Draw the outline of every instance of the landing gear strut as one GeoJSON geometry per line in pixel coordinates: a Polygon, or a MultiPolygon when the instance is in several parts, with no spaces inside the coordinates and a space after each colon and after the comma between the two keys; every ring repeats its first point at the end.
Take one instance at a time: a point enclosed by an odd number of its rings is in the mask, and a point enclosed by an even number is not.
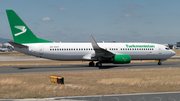
{"type": "Polygon", "coordinates": [[[162,65],[161,61],[159,59],[158,65],[162,65]]]}
{"type": "Polygon", "coordinates": [[[89,63],[89,66],[94,66],[94,62],[93,61],[89,63]]]}

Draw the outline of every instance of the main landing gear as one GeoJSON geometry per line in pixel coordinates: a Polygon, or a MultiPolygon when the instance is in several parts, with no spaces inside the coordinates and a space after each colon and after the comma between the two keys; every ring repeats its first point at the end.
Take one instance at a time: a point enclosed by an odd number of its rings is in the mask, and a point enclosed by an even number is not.
{"type": "Polygon", "coordinates": [[[97,62],[96,65],[96,67],[101,67],[102,65],[102,63],[101,62],[97,62]]]}
{"type": "Polygon", "coordinates": [[[94,66],[94,62],[93,61],[89,63],[89,66],[94,66]]]}
{"type": "MultiPolygon", "coordinates": [[[[101,67],[102,65],[102,63],[101,62],[97,62],[96,65],[97,67],[101,67]]],[[[93,61],[92,60],[89,64],[89,66],[94,66],[95,65],[93,61]]]]}
{"type": "Polygon", "coordinates": [[[162,65],[161,61],[159,59],[158,65],[162,65]]]}

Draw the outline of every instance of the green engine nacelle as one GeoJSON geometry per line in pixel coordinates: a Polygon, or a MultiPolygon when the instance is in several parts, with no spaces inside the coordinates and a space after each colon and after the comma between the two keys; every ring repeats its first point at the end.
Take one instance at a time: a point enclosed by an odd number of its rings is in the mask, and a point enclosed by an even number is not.
{"type": "Polygon", "coordinates": [[[131,61],[131,57],[128,55],[123,54],[121,55],[115,55],[113,60],[114,64],[124,64],[132,62],[131,61]]]}

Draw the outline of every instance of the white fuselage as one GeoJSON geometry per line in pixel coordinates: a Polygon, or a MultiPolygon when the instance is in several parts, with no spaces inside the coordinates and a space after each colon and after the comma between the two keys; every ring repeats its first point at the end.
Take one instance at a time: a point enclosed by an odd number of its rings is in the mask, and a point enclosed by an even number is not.
{"type": "MultiPolygon", "coordinates": [[[[90,61],[99,60],[95,57],[95,51],[94,51],[91,43],[36,43],[32,44],[23,44],[30,47],[28,48],[19,48],[15,47],[15,50],[26,54],[44,58],[56,60],[86,60],[90,61]]],[[[98,43],[99,47],[100,47],[113,53],[116,55],[123,54],[130,55],[132,61],[133,60],[164,60],[169,58],[174,55],[175,55],[175,52],[167,48],[166,46],[158,44],[146,43],[98,43]]]]}

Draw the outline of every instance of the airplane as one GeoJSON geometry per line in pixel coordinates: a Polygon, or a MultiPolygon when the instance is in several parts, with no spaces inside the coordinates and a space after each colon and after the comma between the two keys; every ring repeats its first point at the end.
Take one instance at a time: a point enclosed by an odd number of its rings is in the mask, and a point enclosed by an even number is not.
{"type": "Polygon", "coordinates": [[[109,42],[97,43],[93,37],[92,35],[89,35],[91,43],[57,43],[43,39],[36,37],[27,26],[19,17],[12,9],[6,11],[10,26],[14,42],[10,41],[9,42],[14,48],[17,51],[21,52],[25,54],[34,56],[44,58],[55,60],[74,61],[80,60],[83,61],[90,61],[88,66],[95,66],[95,65],[94,61],[98,61],[96,64],[97,67],[101,67],[103,62],[104,63],[125,64],[127,64],[131,62],[131,60],[158,60],[158,65],[159,65],[163,64],[161,62],[168,59],[169,58],[174,55],[175,55],[175,51],[171,50],[166,46],[160,44],[148,43],[114,43],[109,42]]]}
{"type": "Polygon", "coordinates": [[[0,48],[0,52],[5,52],[9,50],[6,48],[0,48]]]}
{"type": "Polygon", "coordinates": [[[0,52],[2,52],[13,51],[13,48],[11,46],[7,45],[6,45],[3,43],[1,43],[2,47],[0,48],[0,52]]]}

